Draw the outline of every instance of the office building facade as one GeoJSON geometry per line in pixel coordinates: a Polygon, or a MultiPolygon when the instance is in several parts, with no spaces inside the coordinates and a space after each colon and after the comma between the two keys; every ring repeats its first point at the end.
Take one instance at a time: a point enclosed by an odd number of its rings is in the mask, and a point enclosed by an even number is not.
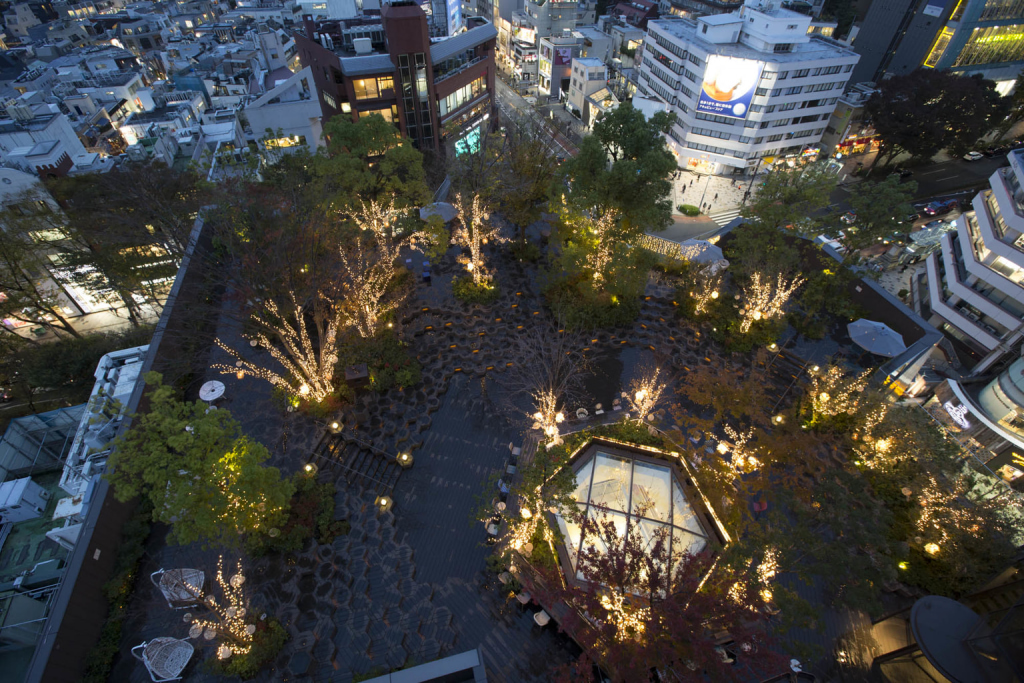
{"type": "Polygon", "coordinates": [[[638,93],[645,100],[656,102],[655,108],[676,113],[677,121],[668,135],[668,146],[679,159],[680,166],[700,172],[724,175],[753,171],[764,162],[816,151],[835,106],[845,89],[859,56],[832,40],[807,33],[811,17],[751,1],[736,13],[706,16],[696,20],[673,18],[650,22],[639,67],[638,93]]]}
{"type": "Polygon", "coordinates": [[[349,116],[354,120],[377,113],[393,124],[421,150],[441,150],[448,144],[457,149],[473,149],[485,126],[493,124],[496,30],[490,22],[478,17],[467,19],[467,30],[449,38],[430,40],[427,16],[418,4],[411,2],[385,4],[382,10],[383,43],[376,52],[371,38],[354,40],[352,50],[322,31],[307,16],[304,34],[295,34],[302,66],[311,66],[324,121],[338,115],[349,116]]]}
{"type": "Polygon", "coordinates": [[[869,10],[853,47],[863,58],[854,73],[853,82],[878,81],[888,76],[906,74],[920,67],[945,69],[966,75],[978,74],[995,81],[1000,92],[1006,95],[1024,65],[1024,3],[1007,0],[875,0],[869,10]]]}
{"type": "Polygon", "coordinates": [[[924,277],[912,283],[915,287],[915,304],[923,316],[953,339],[963,361],[973,365],[973,375],[985,374],[1020,347],[1024,325],[1024,150],[1009,153],[1010,165],[994,172],[989,180],[990,188],[979,193],[973,199],[972,208],[954,221],[955,230],[942,236],[941,248],[927,257],[924,277]]]}

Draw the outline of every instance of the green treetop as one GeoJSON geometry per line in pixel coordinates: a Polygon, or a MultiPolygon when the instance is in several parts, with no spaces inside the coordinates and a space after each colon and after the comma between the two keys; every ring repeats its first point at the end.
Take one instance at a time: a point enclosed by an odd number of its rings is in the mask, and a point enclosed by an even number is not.
{"type": "Polygon", "coordinates": [[[154,503],[153,520],[173,525],[168,539],[181,544],[198,541],[218,545],[236,546],[244,534],[259,534],[281,524],[286,518],[294,484],[289,480],[282,480],[278,469],[262,466],[270,455],[266,448],[242,435],[237,421],[226,410],[212,409],[205,403],[180,401],[171,387],[162,385],[159,373],[148,373],[145,378],[150,387],[148,412],[135,416],[133,426],[115,440],[106,475],[118,499],[124,501],[143,494],[154,503]]]}
{"type": "Polygon", "coordinates": [[[658,112],[648,120],[629,103],[625,103],[603,116],[594,125],[593,133],[584,138],[577,156],[565,164],[570,181],[570,203],[584,210],[600,207],[602,213],[613,210],[621,214],[626,228],[638,232],[647,229],[662,229],[671,222],[670,175],[677,170],[676,160],[666,146],[664,136],[671,128],[675,119],[673,114],[658,112]]]}

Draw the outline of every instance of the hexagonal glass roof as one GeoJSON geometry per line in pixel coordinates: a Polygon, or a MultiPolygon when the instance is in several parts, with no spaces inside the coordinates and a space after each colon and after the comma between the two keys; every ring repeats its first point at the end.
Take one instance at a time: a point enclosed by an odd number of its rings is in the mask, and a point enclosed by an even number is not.
{"type": "MultiPolygon", "coordinates": [[[[606,519],[615,524],[620,536],[624,536],[628,528],[635,525],[649,548],[663,532],[671,538],[670,561],[672,568],[685,553],[695,554],[708,547],[708,536],[671,467],[622,455],[597,450],[584,460],[575,473],[576,485],[575,498],[582,514],[599,523],[606,519]]],[[[583,545],[605,549],[600,538],[582,537],[580,525],[558,513],[557,518],[574,571],[583,545]]]]}

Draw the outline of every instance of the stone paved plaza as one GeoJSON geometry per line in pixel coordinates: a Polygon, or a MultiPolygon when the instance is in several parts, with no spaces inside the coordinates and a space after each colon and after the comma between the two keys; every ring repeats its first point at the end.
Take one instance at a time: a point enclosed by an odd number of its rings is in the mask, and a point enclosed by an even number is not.
{"type": "MultiPolygon", "coordinates": [[[[558,333],[541,301],[535,270],[507,259],[496,259],[503,294],[492,306],[458,304],[449,294],[454,267],[433,266],[433,285],[419,284],[396,329],[423,366],[420,385],[379,395],[364,393],[335,417],[343,426],[338,434],[329,433],[324,422],[280,410],[264,381],[207,373],[224,380],[228,390],[220,407],[233,411],[247,433],[270,448],[273,464],[289,474],[314,461],[322,481],[336,482],[336,518],[349,520],[352,530],[329,545],[312,544],[294,556],[274,555],[245,562],[251,609],[270,614],[283,622],[291,638],[273,664],[256,676],[259,681],[351,681],[354,677],[393,669],[481,647],[490,681],[548,681],[551,666],[571,661],[579,651],[552,623],[541,630],[531,619],[533,607],[522,608],[486,569],[486,530],[472,516],[489,481],[506,466],[509,442],[522,445],[529,437],[521,408],[511,408],[502,391],[503,372],[517,360],[507,339],[536,324],[558,333]],[[394,508],[381,515],[372,503],[382,492],[394,498],[394,508]],[[411,451],[415,463],[407,471],[397,466],[395,454],[411,451]]],[[[631,328],[588,334],[585,350],[597,372],[589,385],[591,417],[598,402],[608,405],[628,383],[637,365],[655,356],[676,374],[709,364],[728,372],[739,371],[746,360],[725,355],[696,328],[675,318],[674,288],[651,281],[638,318],[631,328]]],[[[126,654],[131,646],[158,636],[186,637],[181,611],[169,610],[147,576],[159,568],[193,567],[205,570],[209,586],[216,571],[217,552],[193,547],[168,547],[163,543],[164,529],[158,527],[150,540],[112,680],[142,682],[149,679],[143,667],[126,654]]],[[[185,681],[214,681],[201,662],[214,656],[214,646],[194,640],[199,650],[185,674],[185,681]]],[[[791,384],[796,365],[784,359],[771,367],[780,388],[791,384]]],[[[218,334],[225,339],[237,333],[225,317],[218,334]]],[[[227,360],[214,349],[209,364],[227,360]]],[[[238,558],[225,556],[229,568],[238,558]]]]}

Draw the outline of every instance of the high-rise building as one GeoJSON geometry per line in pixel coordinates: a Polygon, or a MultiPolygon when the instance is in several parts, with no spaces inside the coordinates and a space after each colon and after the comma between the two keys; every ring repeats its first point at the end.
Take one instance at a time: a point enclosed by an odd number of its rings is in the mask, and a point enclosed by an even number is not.
{"type": "Polygon", "coordinates": [[[995,81],[1000,92],[1006,94],[1024,65],[1024,3],[1013,0],[875,0],[868,11],[854,46],[855,51],[863,57],[853,75],[853,82],[878,81],[886,76],[906,74],[922,66],[949,70],[968,75],[978,74],[995,81]]]}
{"type": "Polygon", "coordinates": [[[973,197],[973,208],[954,221],[955,230],[942,236],[941,249],[927,257],[925,274],[921,281],[913,281],[915,303],[924,318],[951,337],[965,364],[973,364],[973,374],[984,374],[1020,346],[1024,324],[1024,149],[1008,154],[1010,165],[995,171],[989,179],[990,187],[973,197]]]}
{"type": "Polygon", "coordinates": [[[669,133],[669,148],[678,156],[681,166],[708,173],[729,174],[754,170],[764,159],[815,152],[830,117],[849,80],[859,55],[832,40],[808,33],[811,17],[766,3],[749,0],[738,12],[707,16],[694,20],[675,18],[651,21],[645,38],[637,88],[649,107],[674,112],[678,120],[669,133]]]}
{"type": "Polygon", "coordinates": [[[336,115],[350,116],[353,120],[375,113],[397,126],[421,150],[439,150],[452,145],[456,151],[475,148],[484,127],[493,122],[496,30],[492,24],[478,17],[467,19],[467,30],[452,37],[431,40],[426,13],[416,2],[385,3],[382,8],[382,30],[372,31],[363,37],[346,40],[345,29],[336,24],[316,26],[309,16],[304,18],[305,33],[296,32],[295,37],[302,66],[311,66],[324,121],[336,115]]]}

